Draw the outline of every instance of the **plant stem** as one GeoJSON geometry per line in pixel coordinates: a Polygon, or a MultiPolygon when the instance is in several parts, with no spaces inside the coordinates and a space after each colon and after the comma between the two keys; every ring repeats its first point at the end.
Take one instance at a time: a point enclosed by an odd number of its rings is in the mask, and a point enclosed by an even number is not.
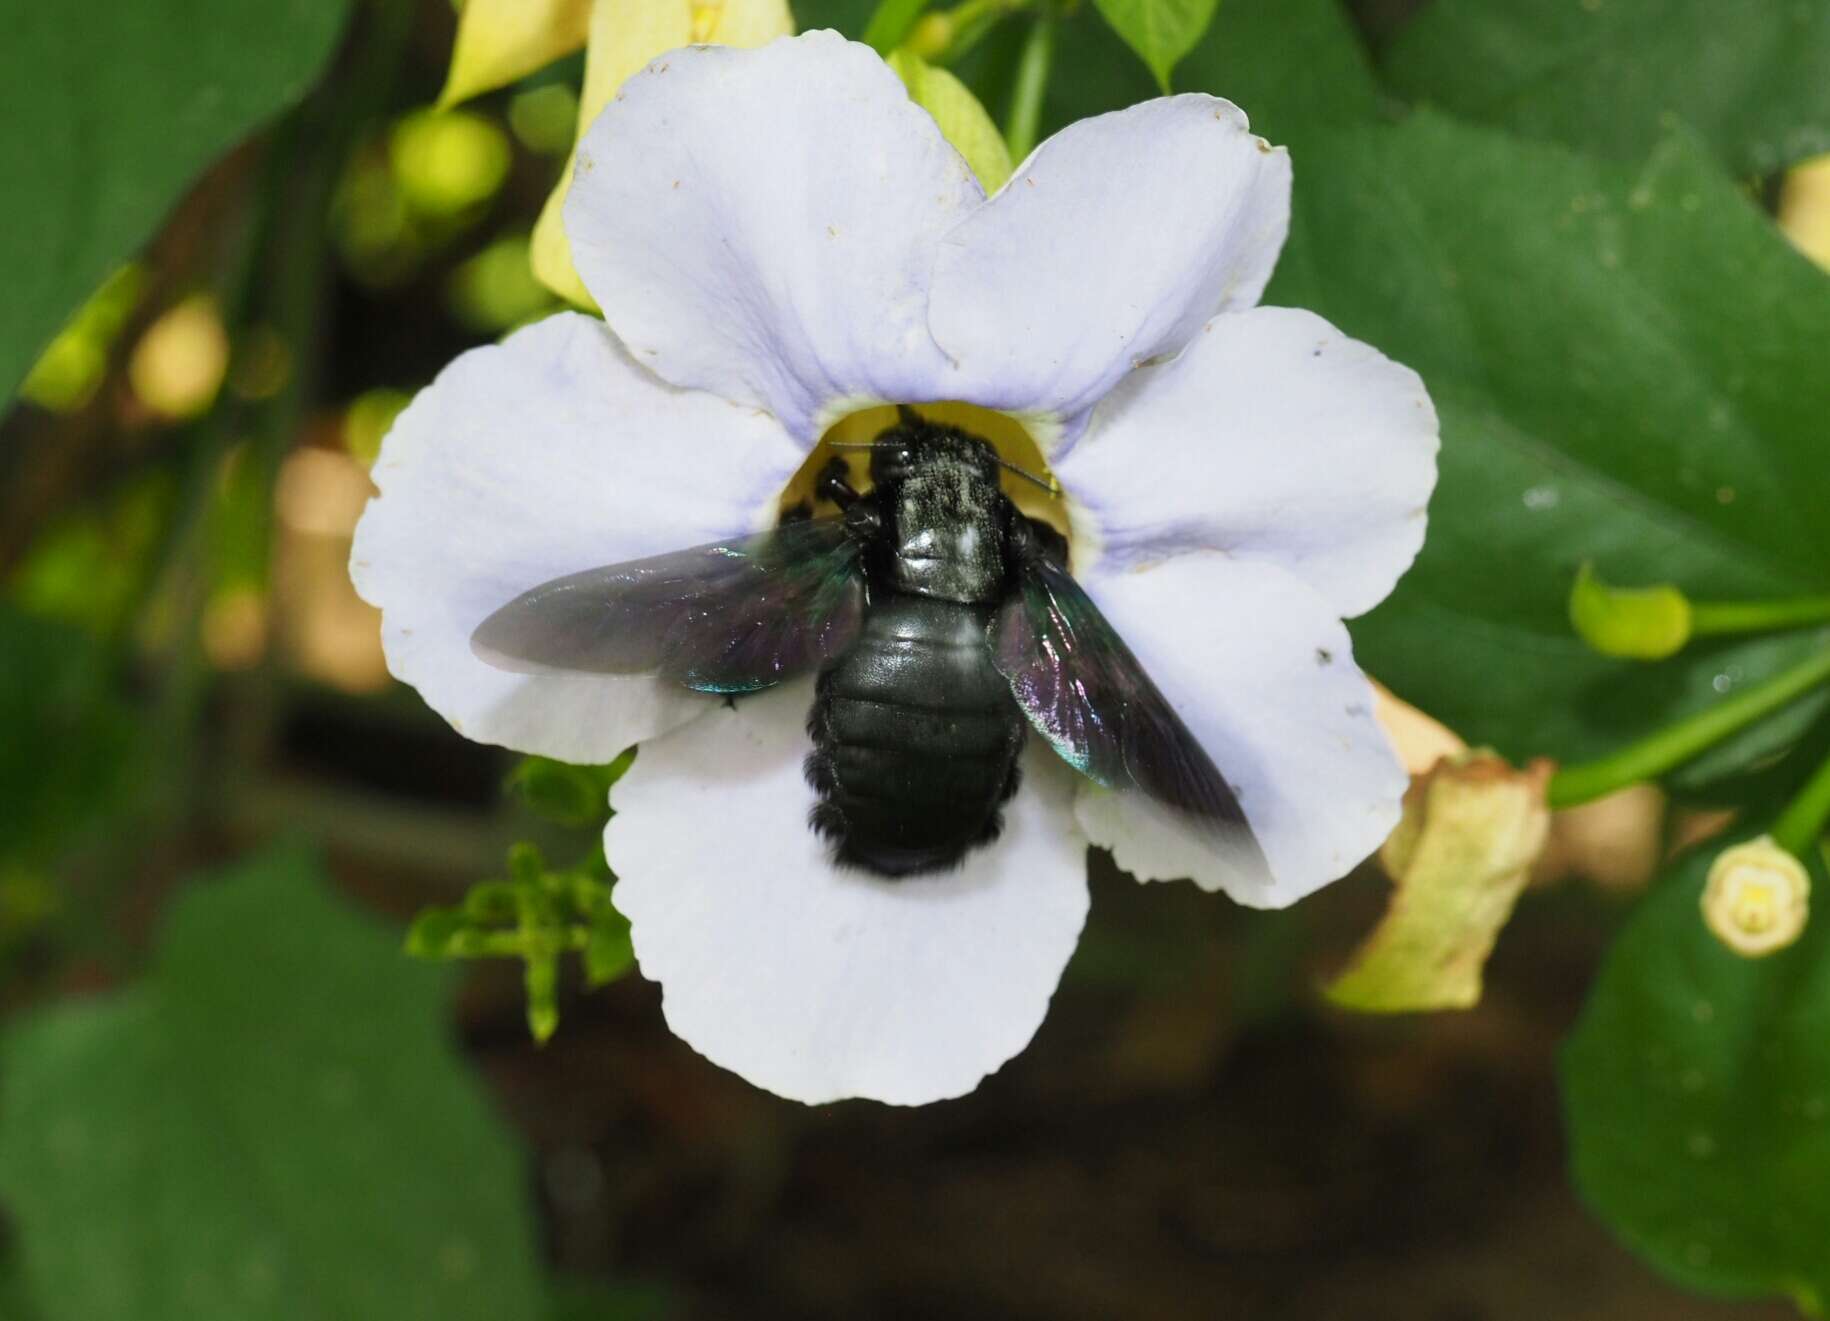
{"type": "Polygon", "coordinates": [[[1552,777],[1547,795],[1551,807],[1562,808],[1588,802],[1631,784],[1652,779],[1688,761],[1735,732],[1761,718],[1830,679],[1830,646],[1817,650],[1793,668],[1597,761],[1564,767],[1552,777]]]}
{"type": "Polygon", "coordinates": [[[1055,36],[1054,20],[1044,14],[1034,21],[1024,41],[1015,75],[1005,133],[1012,161],[1020,165],[1035,148],[1038,139],[1044,99],[1051,70],[1055,36]]]}
{"type": "Polygon", "coordinates": [[[1830,621],[1830,595],[1767,601],[1714,603],[1703,602],[1691,605],[1691,629],[1693,636],[1738,634],[1801,627],[1830,621]]]}
{"type": "Polygon", "coordinates": [[[1795,855],[1804,858],[1811,845],[1822,835],[1830,821],[1830,760],[1826,760],[1781,814],[1771,832],[1775,842],[1795,855]]]}

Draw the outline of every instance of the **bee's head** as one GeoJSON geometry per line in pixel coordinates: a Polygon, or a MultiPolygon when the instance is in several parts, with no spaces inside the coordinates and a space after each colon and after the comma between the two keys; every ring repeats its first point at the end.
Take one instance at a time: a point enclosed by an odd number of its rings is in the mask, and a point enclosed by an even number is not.
{"type": "Polygon", "coordinates": [[[883,431],[871,445],[870,473],[873,484],[879,487],[904,480],[919,471],[941,465],[956,465],[994,485],[999,481],[999,462],[991,444],[958,428],[932,422],[905,408],[898,424],[883,431]]]}

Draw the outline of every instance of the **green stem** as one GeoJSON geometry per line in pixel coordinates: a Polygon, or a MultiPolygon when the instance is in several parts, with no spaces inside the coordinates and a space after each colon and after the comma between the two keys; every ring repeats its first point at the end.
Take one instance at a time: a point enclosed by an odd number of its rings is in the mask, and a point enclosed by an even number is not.
{"type": "Polygon", "coordinates": [[[901,44],[926,7],[929,0],[881,0],[865,29],[863,40],[881,55],[886,56],[901,44]]]}
{"type": "Polygon", "coordinates": [[[1693,636],[1739,634],[1801,627],[1830,621],[1830,595],[1768,601],[1715,603],[1701,602],[1691,605],[1691,629],[1693,636]]]}
{"type": "Polygon", "coordinates": [[[1034,21],[1024,41],[1015,75],[1005,135],[1013,163],[1021,164],[1037,145],[1044,99],[1051,70],[1056,27],[1052,18],[1043,15],[1034,21]]]}
{"type": "Polygon", "coordinates": [[[1776,843],[1802,859],[1813,844],[1823,835],[1830,820],[1830,760],[1826,760],[1779,817],[1771,833],[1776,843]]]}
{"type": "Polygon", "coordinates": [[[1820,649],[1789,670],[1597,761],[1564,767],[1553,776],[1548,789],[1549,804],[1556,809],[1589,802],[1615,790],[1656,777],[1688,761],[1735,732],[1830,680],[1830,647],[1820,649]]]}

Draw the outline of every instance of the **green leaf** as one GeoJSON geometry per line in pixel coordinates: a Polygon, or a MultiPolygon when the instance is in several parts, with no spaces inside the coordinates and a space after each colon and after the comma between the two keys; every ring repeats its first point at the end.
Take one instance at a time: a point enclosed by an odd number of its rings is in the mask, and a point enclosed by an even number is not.
{"type": "Polygon", "coordinates": [[[1095,0],[1095,7],[1110,26],[1146,64],[1163,92],[1169,92],[1171,70],[1189,53],[1213,22],[1219,0],[1095,0]]]}
{"type": "Polygon", "coordinates": [[[335,1317],[342,1321],[487,1321],[536,1315],[542,1308],[520,1157],[449,1042],[444,978],[398,957],[393,936],[329,896],[312,861],[291,852],[269,855],[190,889],[171,913],[150,978],[128,991],[38,1011],[7,1034],[0,1085],[0,1192],[15,1222],[28,1285],[48,1321],[284,1321],[335,1317]]]}
{"type": "MultiPolygon", "coordinates": [[[[1300,151],[1325,140],[1342,126],[1368,121],[1376,115],[1378,91],[1362,46],[1335,0],[1226,0],[1214,21],[1180,65],[1178,81],[1184,91],[1203,91],[1230,99],[1247,112],[1255,132],[1300,151]]],[[[1156,85],[1103,24],[1060,22],[1055,64],[1045,109],[1044,130],[1052,133],[1073,120],[1122,108],[1158,94],[1156,85]]],[[[1297,175],[1304,176],[1304,163],[1299,153],[1297,175]]],[[[1303,201],[1299,183],[1297,205],[1303,201]]]]}
{"type": "Polygon", "coordinates": [[[609,815],[608,791],[634,761],[633,747],[604,766],[579,766],[538,756],[527,756],[511,771],[505,786],[531,811],[545,819],[569,827],[601,826],[609,815]]]}
{"type": "Polygon", "coordinates": [[[1396,90],[1483,121],[1628,161],[1641,160],[1676,122],[1687,123],[1702,134],[1733,170],[1762,174],[1830,149],[1830,4],[1809,0],[1438,0],[1390,46],[1384,71],[1396,90]]]}
{"type": "Polygon", "coordinates": [[[588,984],[594,988],[607,984],[628,972],[634,965],[631,923],[621,914],[606,904],[591,922],[584,952],[584,964],[588,984]]]}
{"type": "Polygon", "coordinates": [[[0,124],[0,192],[8,201],[0,239],[0,407],[10,400],[30,367],[64,322],[121,261],[145,243],[194,177],[236,142],[302,94],[331,50],[346,13],[343,0],[147,0],[84,6],[78,19],[67,7],[34,0],[0,0],[0,124]]]}
{"type": "Polygon", "coordinates": [[[1695,856],[1680,864],[1643,903],[1616,942],[1562,1059],[1562,1088],[1577,1186],[1590,1205],[1628,1245],[1673,1279],[1692,1288],[1736,1296],[1785,1294],[1818,1312],[1830,1291],[1830,1057],[1830,922],[1815,914],[1797,945],[1762,959],[1747,959],[1730,952],[1705,927],[1698,906],[1711,856],[1695,856]]]}
{"type": "Polygon", "coordinates": [[[1692,138],[1672,138],[1634,170],[1420,112],[1399,126],[1340,131],[1308,145],[1297,164],[1297,230],[1267,302],[1305,304],[1423,375],[1442,417],[1444,442],[1425,551],[1389,603],[1355,625],[1358,657],[1373,673],[1476,744],[1495,746],[1516,762],[1536,753],[1583,760],[1791,665],[1821,640],[1810,632],[1695,647],[1653,667],[1595,656],[1569,626],[1567,592],[1584,560],[1612,582],[1674,582],[1695,599],[1746,600],[1808,594],[1830,582],[1830,466],[1822,462],[1822,418],[1830,415],[1830,382],[1818,347],[1830,340],[1830,281],[1795,253],[1692,138]]]}

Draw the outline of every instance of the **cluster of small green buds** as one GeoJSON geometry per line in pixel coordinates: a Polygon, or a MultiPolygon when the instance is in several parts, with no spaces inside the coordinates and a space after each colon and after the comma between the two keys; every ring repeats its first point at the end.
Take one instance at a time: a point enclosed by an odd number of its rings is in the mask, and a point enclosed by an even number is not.
{"type": "Polygon", "coordinates": [[[572,950],[581,954],[587,984],[595,989],[627,973],[633,962],[629,923],[611,905],[609,881],[585,868],[550,870],[536,847],[525,843],[514,846],[508,856],[509,879],[482,882],[472,887],[457,906],[426,909],[417,916],[408,932],[404,949],[414,957],[440,961],[489,958],[515,958],[524,961],[528,1025],[535,1040],[544,1043],[557,1029],[560,955],[572,950]]]}
{"type": "MultiPolygon", "coordinates": [[[[581,954],[586,983],[594,989],[623,976],[634,964],[629,922],[612,905],[613,876],[598,844],[580,864],[565,868],[550,867],[538,846],[522,841],[508,850],[507,877],[474,884],[458,905],[422,910],[408,930],[404,949],[411,956],[435,961],[513,957],[525,963],[526,1014],[532,1037],[543,1044],[557,1029],[560,959],[567,951],[581,954]]],[[[510,776],[506,787],[533,813],[559,826],[600,831],[608,815],[608,789],[634,759],[632,751],[606,767],[580,767],[536,757],[525,758],[510,776]]]]}

